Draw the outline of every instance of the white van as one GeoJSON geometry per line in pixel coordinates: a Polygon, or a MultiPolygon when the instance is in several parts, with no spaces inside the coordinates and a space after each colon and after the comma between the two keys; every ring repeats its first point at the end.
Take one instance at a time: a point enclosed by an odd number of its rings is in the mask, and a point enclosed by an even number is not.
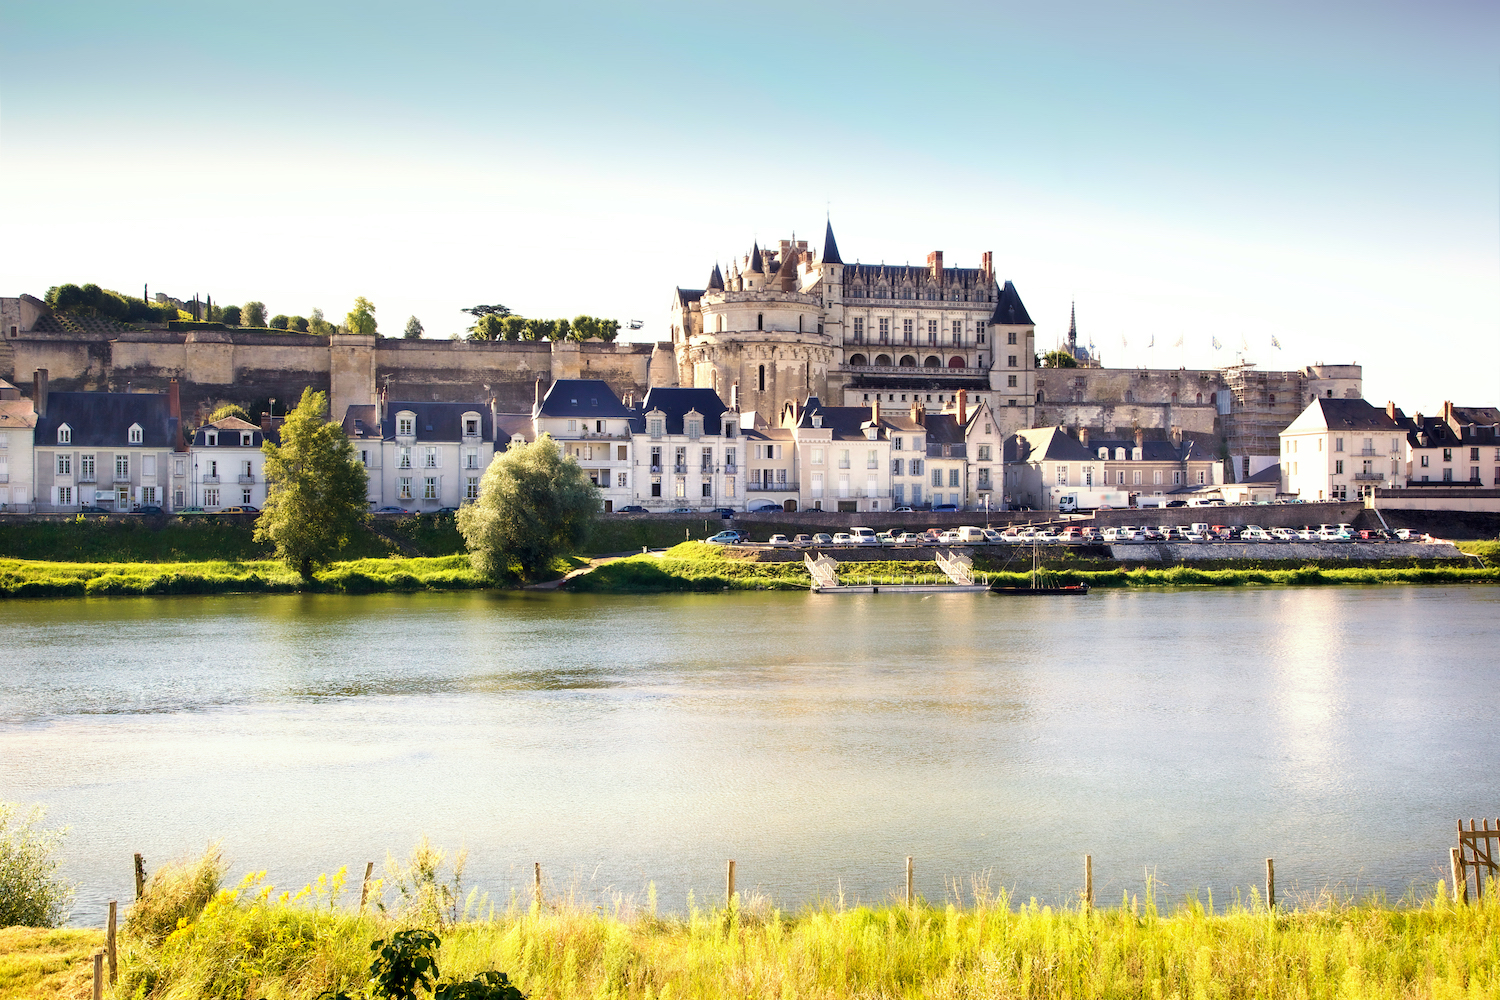
{"type": "Polygon", "coordinates": [[[989,540],[985,533],[984,529],[974,526],[962,526],[957,529],[959,544],[986,544],[989,540]]]}
{"type": "Polygon", "coordinates": [[[852,544],[858,545],[879,546],[880,542],[873,528],[860,526],[856,526],[849,529],[852,544]]]}

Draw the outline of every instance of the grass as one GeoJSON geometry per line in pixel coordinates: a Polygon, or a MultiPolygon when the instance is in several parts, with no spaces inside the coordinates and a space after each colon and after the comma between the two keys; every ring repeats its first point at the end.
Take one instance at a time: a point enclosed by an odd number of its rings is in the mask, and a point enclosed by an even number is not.
{"type": "MultiPolygon", "coordinates": [[[[1225,908],[1191,898],[1161,909],[1150,893],[1096,909],[1017,903],[976,883],[967,902],[847,907],[833,900],[792,914],[761,898],[737,898],[728,910],[691,908],[685,916],[659,916],[653,904],[617,896],[606,909],[560,897],[536,906],[516,897],[498,911],[471,891],[460,919],[425,924],[442,940],[437,962],[445,979],[467,978],[487,969],[503,970],[532,1000],[789,997],[835,1000],[885,997],[990,998],[1320,998],[1500,997],[1500,902],[1490,893],[1481,904],[1453,904],[1439,882],[1429,899],[1348,901],[1325,897],[1268,914],[1255,891],[1225,908]]],[[[122,949],[120,985],[106,995],[171,1000],[204,997],[268,997],[309,1000],[326,990],[357,987],[366,980],[370,942],[415,924],[410,914],[373,908],[363,916],[340,904],[342,873],[292,894],[277,893],[255,876],[220,894],[158,945],[129,936],[122,949]]],[[[18,981],[45,961],[59,983],[76,974],[99,941],[98,932],[0,932],[0,974],[18,981]]],[[[83,996],[38,987],[34,991],[0,996],[83,996]]]]}
{"type": "Polygon", "coordinates": [[[104,945],[103,931],[88,929],[40,929],[13,927],[0,929],[0,1000],[63,1000],[91,996],[92,955],[104,945]]]}

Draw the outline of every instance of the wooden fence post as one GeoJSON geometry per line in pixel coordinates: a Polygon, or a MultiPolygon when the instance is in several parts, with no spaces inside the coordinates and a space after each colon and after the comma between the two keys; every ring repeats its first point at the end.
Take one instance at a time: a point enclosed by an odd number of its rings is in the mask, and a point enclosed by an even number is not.
{"type": "Polygon", "coordinates": [[[104,983],[104,950],[97,950],[93,956],[93,979],[92,994],[93,1000],[102,1000],[104,983]]]}
{"type": "Polygon", "coordinates": [[[736,862],[732,859],[727,862],[726,885],[726,909],[732,906],[735,893],[736,862]]]}
{"type": "Polygon", "coordinates": [[[540,863],[536,862],[534,866],[534,898],[536,907],[540,910],[542,903],[542,875],[540,863]]]}
{"type": "Polygon", "coordinates": [[[1266,894],[1268,910],[1274,910],[1276,904],[1275,899],[1275,884],[1274,861],[1272,858],[1266,858],[1266,894]]]}
{"type": "Polygon", "coordinates": [[[135,900],[140,900],[143,896],[145,881],[145,869],[142,853],[134,853],[135,900]]]}
{"type": "Polygon", "coordinates": [[[1453,899],[1455,903],[1467,903],[1468,896],[1467,889],[1467,876],[1461,850],[1459,847],[1450,848],[1450,862],[1453,892],[1453,899]]]}
{"type": "Polygon", "coordinates": [[[363,877],[359,909],[361,914],[365,911],[370,880],[373,869],[373,862],[367,862],[366,870],[363,877]]]}
{"type": "Polygon", "coordinates": [[[913,856],[906,856],[906,904],[908,908],[912,906],[913,902],[913,856]]]}
{"type": "Polygon", "coordinates": [[[110,900],[108,906],[108,917],[106,942],[108,973],[108,981],[112,986],[117,982],[117,901],[110,900]]]}
{"type": "Polygon", "coordinates": [[[1091,855],[1085,855],[1085,885],[1083,899],[1085,906],[1091,909],[1094,904],[1093,875],[1092,868],[1092,859],[1091,855]]]}

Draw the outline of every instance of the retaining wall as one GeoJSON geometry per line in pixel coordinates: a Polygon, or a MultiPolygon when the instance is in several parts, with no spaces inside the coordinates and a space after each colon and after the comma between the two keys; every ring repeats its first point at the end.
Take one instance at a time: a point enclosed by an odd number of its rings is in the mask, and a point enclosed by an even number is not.
{"type": "Polygon", "coordinates": [[[1467,561],[1467,557],[1450,542],[1325,543],[1305,542],[1277,543],[1240,542],[1124,543],[1107,546],[1112,557],[1119,561],[1175,563],[1222,560],[1291,561],[1320,560],[1376,561],[1402,559],[1467,561]]]}

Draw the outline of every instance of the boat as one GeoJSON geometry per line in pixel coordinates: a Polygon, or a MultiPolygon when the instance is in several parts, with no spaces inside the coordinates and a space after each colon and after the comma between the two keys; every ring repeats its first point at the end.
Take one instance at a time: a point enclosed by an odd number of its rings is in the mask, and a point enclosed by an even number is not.
{"type": "Polygon", "coordinates": [[[1055,582],[1055,576],[1041,568],[1038,545],[1033,542],[1033,563],[1030,585],[1024,587],[992,585],[990,589],[994,593],[1009,596],[1080,596],[1089,594],[1090,587],[1086,583],[1067,585],[1055,582]]]}

